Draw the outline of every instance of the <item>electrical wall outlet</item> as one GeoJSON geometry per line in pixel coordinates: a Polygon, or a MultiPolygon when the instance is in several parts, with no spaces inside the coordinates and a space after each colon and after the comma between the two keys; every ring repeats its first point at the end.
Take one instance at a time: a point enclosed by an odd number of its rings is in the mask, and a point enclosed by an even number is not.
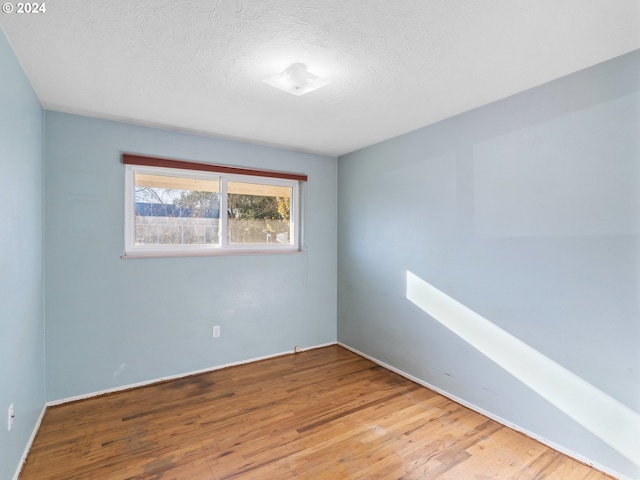
{"type": "Polygon", "coordinates": [[[221,331],[220,326],[213,326],[213,337],[216,338],[221,336],[221,331]]]}
{"type": "Polygon", "coordinates": [[[8,431],[10,431],[13,425],[14,419],[15,417],[14,412],[14,408],[13,404],[11,404],[8,409],[8,424],[7,422],[8,431]]]}

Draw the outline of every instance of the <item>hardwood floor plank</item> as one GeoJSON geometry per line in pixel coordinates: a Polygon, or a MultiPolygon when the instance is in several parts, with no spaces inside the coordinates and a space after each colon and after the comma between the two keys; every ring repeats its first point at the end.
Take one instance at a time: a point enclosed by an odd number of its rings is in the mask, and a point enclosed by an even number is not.
{"type": "Polygon", "coordinates": [[[48,408],[19,479],[28,480],[107,479],[111,480],[172,479],[254,479],[372,479],[554,478],[602,480],[609,477],[575,461],[338,346],[333,346],[256,362],[48,408]]]}

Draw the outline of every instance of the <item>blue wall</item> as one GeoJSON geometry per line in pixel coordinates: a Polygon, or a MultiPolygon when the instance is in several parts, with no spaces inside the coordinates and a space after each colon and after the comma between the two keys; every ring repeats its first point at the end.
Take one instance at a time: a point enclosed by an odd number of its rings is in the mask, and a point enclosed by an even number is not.
{"type": "Polygon", "coordinates": [[[292,350],[295,346],[308,347],[336,341],[336,265],[337,159],[47,111],[46,116],[46,274],[47,362],[46,379],[48,400],[55,400],[292,350]],[[122,151],[187,160],[306,173],[310,179],[304,186],[304,253],[284,255],[239,255],[177,258],[121,259],[124,249],[124,169],[120,156],[122,151]],[[222,337],[212,339],[212,326],[221,325],[222,337]]]}
{"type": "MultiPolygon", "coordinates": [[[[640,409],[640,348],[640,301],[640,54],[639,50],[557,81],[339,158],[338,337],[339,341],[612,470],[638,479],[639,467],[573,420],[409,301],[406,294],[407,271],[444,292],[637,413],[640,409]]],[[[556,390],[569,387],[548,385],[556,390]]]]}
{"type": "Polygon", "coordinates": [[[0,30],[0,205],[0,318],[0,449],[0,478],[8,479],[13,477],[44,404],[44,316],[43,285],[43,162],[42,158],[43,122],[43,111],[38,100],[2,32],[0,30]],[[7,410],[13,402],[16,416],[13,430],[7,431],[7,410]]]}

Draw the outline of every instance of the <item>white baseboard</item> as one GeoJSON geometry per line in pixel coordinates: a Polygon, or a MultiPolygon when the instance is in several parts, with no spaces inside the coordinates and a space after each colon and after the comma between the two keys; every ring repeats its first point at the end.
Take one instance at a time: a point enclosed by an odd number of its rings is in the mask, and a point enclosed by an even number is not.
{"type": "Polygon", "coordinates": [[[39,416],[35,424],[29,439],[26,445],[22,456],[19,463],[16,471],[13,477],[13,480],[18,480],[19,476],[21,472],[36,435],[42,422],[47,407],[45,403],[43,406],[39,416]]]}
{"type": "Polygon", "coordinates": [[[229,363],[207,368],[144,381],[103,390],[60,399],[46,402],[46,407],[54,406],[116,392],[128,390],[135,388],[142,387],[165,381],[174,380],[190,376],[214,371],[229,367],[236,366],[296,353],[296,349],[300,352],[321,348],[328,346],[335,345],[336,342],[316,345],[308,347],[295,347],[291,350],[229,363]]]}
{"type": "Polygon", "coordinates": [[[403,371],[377,359],[341,342],[337,342],[337,344],[367,359],[416,383],[436,392],[445,397],[509,428],[525,435],[551,448],[580,462],[604,473],[620,480],[633,480],[628,477],[612,470],[562,446],[522,427],[498,416],[465,400],[447,392],[403,371]]]}

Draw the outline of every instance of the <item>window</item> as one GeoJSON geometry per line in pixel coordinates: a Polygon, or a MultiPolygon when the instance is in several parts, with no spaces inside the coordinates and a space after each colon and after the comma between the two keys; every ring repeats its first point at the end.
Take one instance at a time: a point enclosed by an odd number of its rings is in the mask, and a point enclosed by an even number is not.
{"type": "Polygon", "coordinates": [[[157,256],[202,255],[235,252],[293,252],[299,249],[299,178],[305,180],[307,176],[209,165],[165,160],[143,162],[138,159],[156,160],[124,154],[123,159],[126,171],[125,220],[125,256],[157,256]]]}

